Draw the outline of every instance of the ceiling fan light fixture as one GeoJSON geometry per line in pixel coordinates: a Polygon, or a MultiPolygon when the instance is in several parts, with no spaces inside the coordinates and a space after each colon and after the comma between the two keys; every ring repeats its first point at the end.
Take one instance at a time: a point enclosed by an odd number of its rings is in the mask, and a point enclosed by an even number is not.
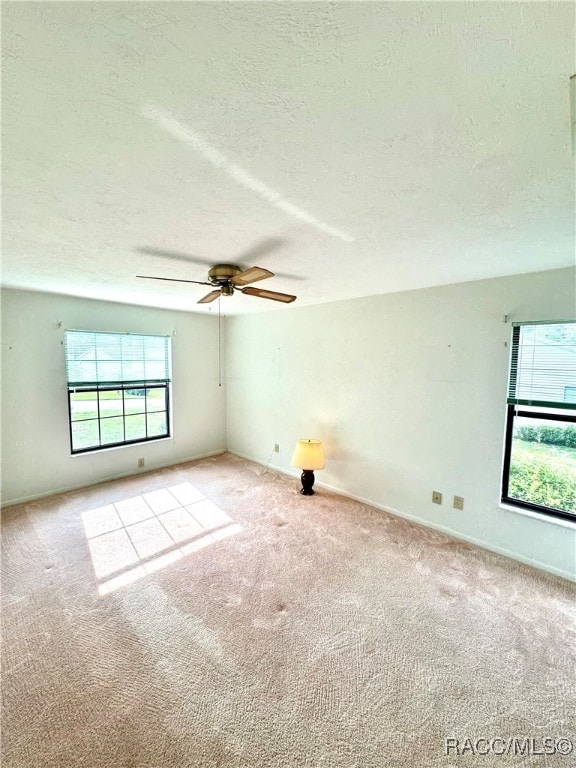
{"type": "Polygon", "coordinates": [[[232,296],[234,292],[234,287],[231,285],[224,285],[221,287],[221,291],[222,295],[227,296],[232,296]]]}

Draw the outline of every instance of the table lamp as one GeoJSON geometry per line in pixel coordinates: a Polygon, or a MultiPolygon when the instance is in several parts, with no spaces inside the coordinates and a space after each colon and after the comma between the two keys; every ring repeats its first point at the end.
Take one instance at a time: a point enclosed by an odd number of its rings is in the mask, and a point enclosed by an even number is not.
{"type": "Polygon", "coordinates": [[[315,479],[313,470],[323,469],[325,466],[322,444],[319,440],[311,439],[300,439],[297,443],[291,462],[292,466],[299,468],[303,470],[301,477],[302,488],[300,493],[304,495],[314,495],[313,487],[315,479]]]}

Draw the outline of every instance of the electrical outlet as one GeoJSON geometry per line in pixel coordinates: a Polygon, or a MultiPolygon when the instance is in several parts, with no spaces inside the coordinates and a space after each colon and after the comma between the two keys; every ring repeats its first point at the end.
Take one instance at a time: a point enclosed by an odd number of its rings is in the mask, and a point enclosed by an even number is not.
{"type": "Polygon", "coordinates": [[[432,501],[433,503],[441,505],[442,503],[442,493],[433,490],[432,495],[432,501]]]}
{"type": "Polygon", "coordinates": [[[278,453],[279,451],[279,444],[274,444],[274,452],[278,453]]]}
{"type": "Polygon", "coordinates": [[[138,468],[141,468],[145,466],[145,459],[143,458],[139,458],[138,461],[138,468]]]}
{"type": "Polygon", "coordinates": [[[463,511],[464,509],[464,498],[460,496],[455,495],[453,501],[453,507],[458,510],[463,511]]]}

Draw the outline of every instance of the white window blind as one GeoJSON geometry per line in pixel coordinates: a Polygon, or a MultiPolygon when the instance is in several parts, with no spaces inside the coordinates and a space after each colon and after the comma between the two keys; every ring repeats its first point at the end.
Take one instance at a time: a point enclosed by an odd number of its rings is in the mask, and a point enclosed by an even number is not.
{"type": "Polygon", "coordinates": [[[90,332],[71,330],[66,330],[65,337],[66,373],[69,388],[80,387],[96,387],[100,385],[166,383],[170,381],[170,336],[90,332]]]}
{"type": "Polygon", "coordinates": [[[576,409],[576,321],[560,323],[515,324],[513,330],[508,398],[508,403],[557,408],[576,409]]]}

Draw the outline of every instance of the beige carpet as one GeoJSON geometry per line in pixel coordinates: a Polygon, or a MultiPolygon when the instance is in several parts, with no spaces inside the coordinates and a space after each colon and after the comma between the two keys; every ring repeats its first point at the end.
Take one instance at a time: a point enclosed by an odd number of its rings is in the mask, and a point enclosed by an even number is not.
{"type": "Polygon", "coordinates": [[[575,766],[576,756],[445,755],[445,738],[573,738],[574,704],[573,588],[566,582],[322,490],[308,498],[297,494],[298,482],[232,456],[224,455],[7,509],[3,514],[3,768],[37,768],[300,767],[380,768],[384,766],[575,766]]]}

